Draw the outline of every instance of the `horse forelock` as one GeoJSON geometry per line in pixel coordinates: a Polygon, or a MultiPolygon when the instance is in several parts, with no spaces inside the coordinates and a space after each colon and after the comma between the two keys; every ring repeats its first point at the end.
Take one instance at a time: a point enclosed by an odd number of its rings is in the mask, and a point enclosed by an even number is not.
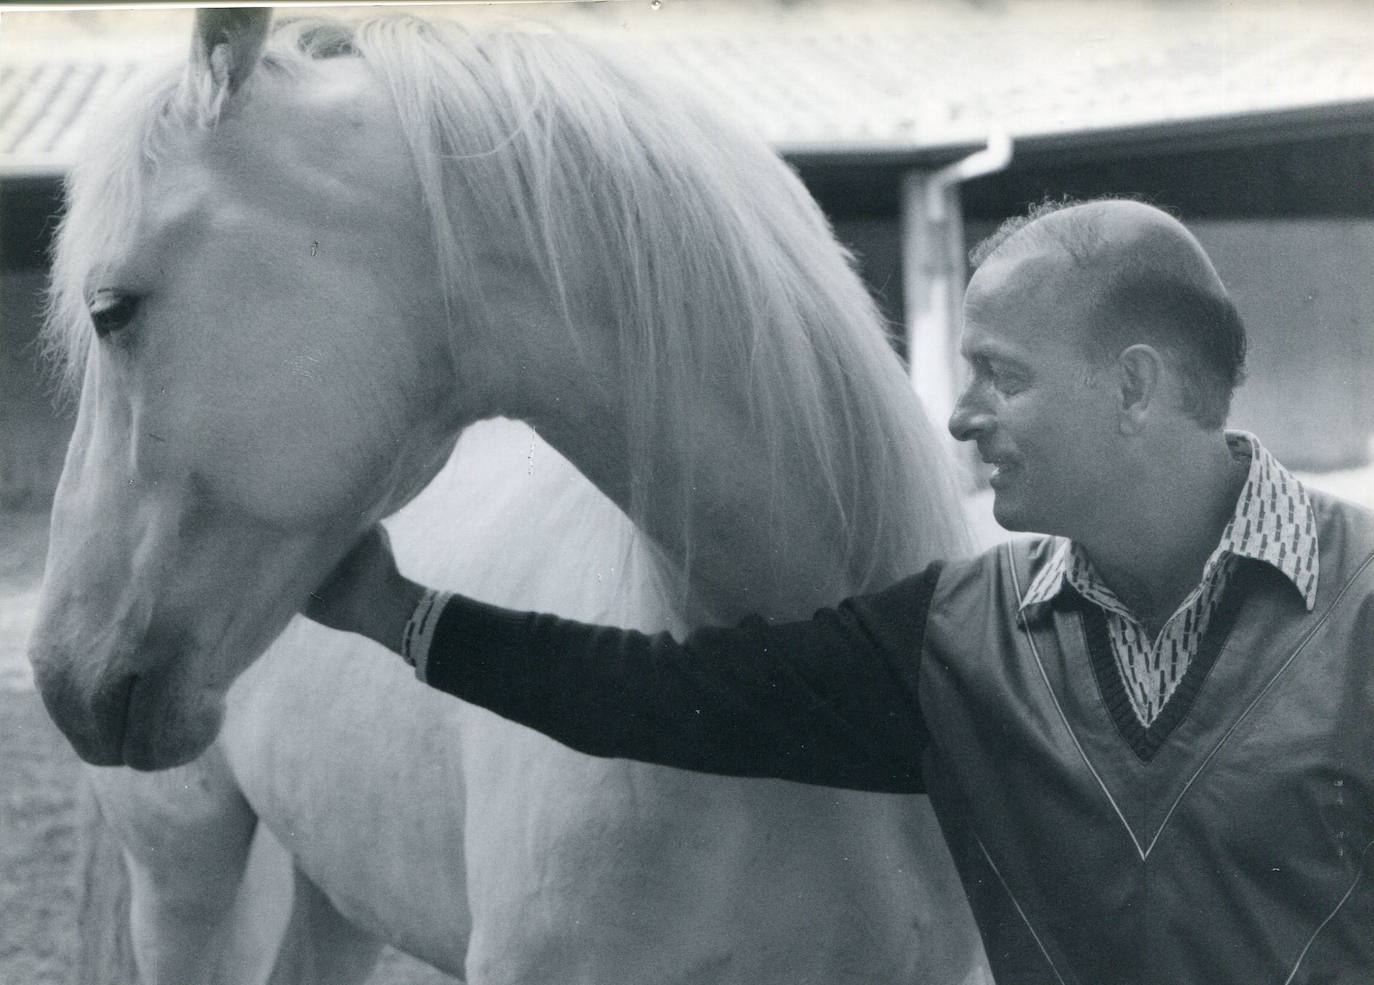
{"type": "Polygon", "coordinates": [[[223,109],[223,94],[181,63],[169,63],[115,96],[86,137],[65,183],[65,204],[52,251],[52,263],[41,349],[63,399],[76,396],[93,336],[86,293],[94,276],[123,257],[141,224],[147,188],[174,137],[191,129],[214,127],[223,109]]]}
{"type": "MultiPolygon", "coordinates": [[[[85,139],[65,183],[65,205],[54,242],[41,350],[60,397],[69,401],[78,393],[87,354],[94,337],[86,297],[90,279],[103,266],[116,262],[130,244],[141,222],[147,189],[175,136],[193,130],[214,128],[224,111],[225,91],[213,85],[209,76],[180,61],[171,61],[115,95],[85,139]]],[[[312,35],[309,22],[284,22],[278,30],[272,49],[262,57],[258,71],[292,75],[311,61],[331,54],[322,35],[312,35]]],[[[251,86],[239,98],[251,98],[251,86]]]]}
{"type": "Polygon", "coordinates": [[[146,144],[154,147],[169,94],[170,76],[162,76],[153,84],[124,95],[112,111],[98,117],[102,122],[86,139],[65,184],[65,205],[53,246],[44,329],[41,337],[43,353],[64,397],[73,397],[78,389],[93,333],[87,309],[86,288],[92,272],[118,252],[140,219],[146,144]]]}

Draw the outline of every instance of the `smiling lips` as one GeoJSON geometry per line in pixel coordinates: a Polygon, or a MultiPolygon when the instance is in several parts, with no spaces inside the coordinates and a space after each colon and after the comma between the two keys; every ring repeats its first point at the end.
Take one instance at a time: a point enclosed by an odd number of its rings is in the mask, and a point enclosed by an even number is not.
{"type": "Polygon", "coordinates": [[[1018,466],[1007,460],[984,455],[980,456],[984,463],[993,467],[989,480],[990,485],[995,488],[1007,479],[1011,473],[1015,472],[1018,466]]]}

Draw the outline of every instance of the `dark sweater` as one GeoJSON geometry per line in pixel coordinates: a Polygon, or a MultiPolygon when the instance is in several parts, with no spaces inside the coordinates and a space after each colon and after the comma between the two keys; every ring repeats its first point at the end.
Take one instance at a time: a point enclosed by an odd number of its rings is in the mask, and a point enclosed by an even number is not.
{"type": "Polygon", "coordinates": [[[588,625],[545,615],[515,612],[456,596],[448,602],[436,628],[425,679],[432,686],[538,730],[579,751],[725,775],[774,778],[879,792],[922,793],[921,761],[928,739],[917,698],[917,667],[931,594],[940,570],[938,564],[875,595],[852,599],[801,622],[770,625],[755,616],[733,629],[703,628],[679,642],[665,632],[655,635],[588,625]]]}

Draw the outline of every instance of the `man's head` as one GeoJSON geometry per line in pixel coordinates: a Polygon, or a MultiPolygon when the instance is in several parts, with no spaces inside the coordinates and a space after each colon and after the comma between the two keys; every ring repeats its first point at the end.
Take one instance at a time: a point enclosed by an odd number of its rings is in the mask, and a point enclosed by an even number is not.
{"type": "Polygon", "coordinates": [[[950,429],[957,439],[977,441],[982,458],[998,465],[993,477],[996,517],[1005,527],[1080,536],[1084,528],[1129,505],[1130,494],[1160,454],[1223,428],[1233,391],[1243,376],[1245,329],[1204,251],[1183,225],[1159,210],[1134,201],[1108,200],[1037,208],[1027,218],[1010,221],[973,253],[976,269],[966,295],[963,352],[972,374],[951,418],[950,429]]]}

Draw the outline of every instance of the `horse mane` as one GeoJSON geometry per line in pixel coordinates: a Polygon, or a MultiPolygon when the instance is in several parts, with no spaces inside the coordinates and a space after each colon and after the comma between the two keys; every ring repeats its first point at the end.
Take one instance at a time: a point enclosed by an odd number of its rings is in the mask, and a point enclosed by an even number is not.
{"type": "MultiPolygon", "coordinates": [[[[459,23],[386,15],[351,24],[313,19],[283,22],[274,29],[263,62],[271,72],[303,72],[320,57],[362,57],[393,97],[429,213],[451,324],[486,324],[493,314],[475,290],[476,247],[461,235],[465,226],[514,229],[564,316],[561,327],[582,347],[576,285],[591,285],[615,322],[597,329],[614,333],[631,384],[621,396],[628,428],[631,520],[666,507],[649,501],[654,459],[669,453],[685,465],[671,514],[682,517],[686,567],[692,562],[692,474],[707,462],[694,462],[688,428],[711,385],[746,394],[748,419],[766,449],[759,463],[775,492],[757,506],[757,519],[785,542],[784,489],[800,480],[813,483],[847,535],[836,562],[854,592],[880,587],[933,558],[961,554],[969,545],[944,446],[909,389],[877,309],[819,209],[794,173],[760,140],[725,123],[713,109],[625,57],[612,57],[584,39],[560,32],[467,29],[459,23]]],[[[139,213],[140,189],[157,158],[160,133],[172,126],[213,125],[218,108],[186,84],[183,70],[145,91],[70,182],[70,206],[57,247],[47,342],[71,385],[91,335],[81,286],[90,257],[111,255],[139,213]]]]}
{"type": "MultiPolygon", "coordinates": [[[[436,249],[449,279],[448,302],[464,320],[489,317],[471,284],[472,248],[459,234],[461,217],[479,214],[486,229],[514,225],[553,297],[564,305],[563,327],[579,344],[573,285],[588,282],[611,311],[629,386],[622,396],[630,441],[631,519],[648,510],[653,458],[668,453],[687,466],[672,514],[689,523],[693,454],[684,423],[701,419],[702,381],[725,381],[748,397],[749,421],[767,449],[759,464],[779,494],[758,505],[759,522],[785,536],[781,490],[805,476],[819,485],[848,538],[837,561],[854,591],[881,586],[930,558],[964,551],[966,537],[944,447],[912,396],[875,305],[821,212],[796,176],[762,141],[729,125],[717,111],[640,66],[565,32],[469,31],[457,22],[384,17],[357,24],[345,46],[336,26],[303,24],[295,29],[297,46],[317,36],[332,55],[352,49],[371,64],[393,94],[434,220],[436,249]]],[[[693,532],[682,531],[689,566],[693,532]]]]}

